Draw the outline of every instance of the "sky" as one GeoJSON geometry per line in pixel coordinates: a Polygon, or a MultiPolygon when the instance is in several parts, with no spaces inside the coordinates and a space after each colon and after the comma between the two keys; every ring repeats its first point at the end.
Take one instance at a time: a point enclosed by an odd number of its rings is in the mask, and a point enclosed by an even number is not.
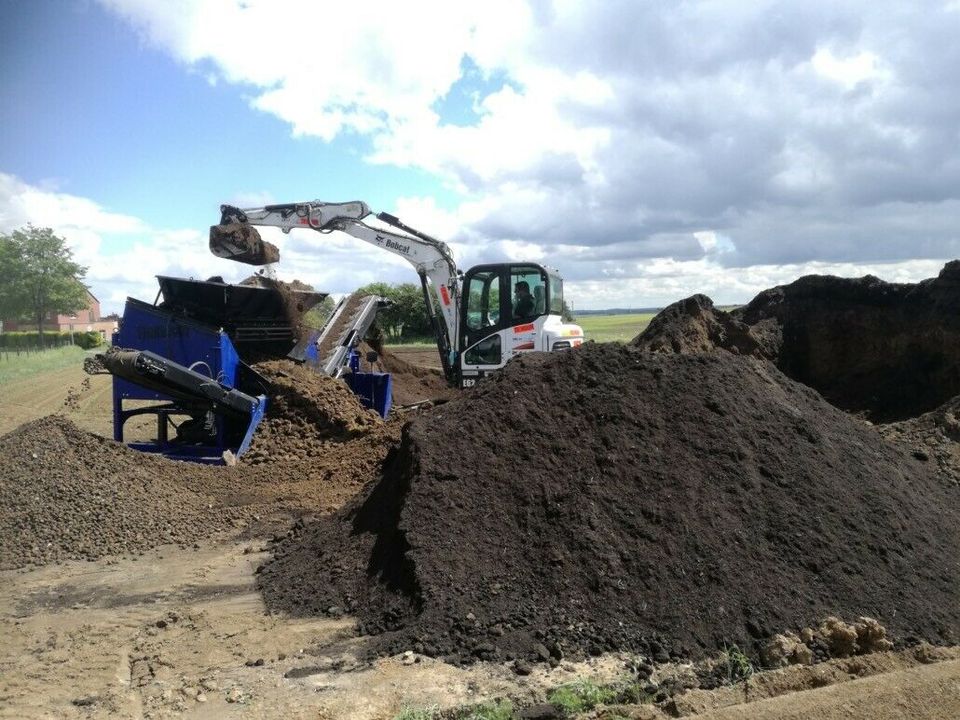
{"type": "MultiPolygon", "coordinates": [[[[807,274],[874,275],[893,282],[918,282],[960,252],[960,1],[608,1],[488,0],[473,3],[279,0],[0,0],[0,233],[31,224],[51,228],[67,240],[105,311],[121,311],[126,296],[154,299],[157,275],[240,280],[251,268],[213,257],[207,249],[208,226],[218,221],[221,202],[252,208],[273,202],[361,200],[449,243],[462,270],[481,262],[534,261],[560,269],[573,309],[659,307],[700,291],[722,304],[746,302],[759,291],[807,274]]],[[[370,282],[417,282],[406,262],[348,236],[299,230],[285,236],[270,229],[263,236],[281,246],[280,278],[303,280],[326,292],[344,293],[370,282]]]]}

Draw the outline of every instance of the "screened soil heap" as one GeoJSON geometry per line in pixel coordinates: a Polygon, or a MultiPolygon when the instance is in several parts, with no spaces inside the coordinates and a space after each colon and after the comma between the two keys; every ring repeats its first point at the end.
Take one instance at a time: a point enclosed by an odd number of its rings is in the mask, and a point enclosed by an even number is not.
{"type": "Polygon", "coordinates": [[[358,616],[360,633],[380,635],[370,646],[376,652],[414,651],[460,661],[519,658],[538,659],[622,649],[645,652],[657,659],[693,657],[734,644],[756,655],[763,640],[774,633],[813,625],[828,615],[877,617],[901,643],[915,637],[939,643],[960,640],[960,579],[955,560],[960,551],[958,495],[934,476],[929,467],[760,359],[724,353],[689,355],[645,353],[617,345],[586,345],[576,352],[521,357],[469,396],[435,408],[406,426],[400,448],[387,458],[381,479],[336,516],[298,526],[275,546],[275,557],[260,570],[259,583],[269,609],[299,615],[346,612],[358,616]]]}
{"type": "Polygon", "coordinates": [[[274,413],[257,436],[269,451],[251,452],[252,462],[232,467],[211,467],[138,452],[116,442],[82,431],[63,416],[50,416],[22,426],[0,438],[0,570],[71,560],[90,560],[109,555],[133,555],[164,544],[189,545],[213,535],[254,529],[261,534],[288,527],[293,518],[328,512],[340,507],[377,473],[388,450],[398,442],[400,422],[384,422],[364,408],[342,383],[285,361],[268,368],[278,388],[273,405],[274,413]]]}
{"type": "Polygon", "coordinates": [[[192,463],[176,463],[131,450],[121,444],[81,431],[64,417],[52,416],[22,426],[0,439],[0,570],[72,559],[93,559],[110,554],[132,553],[166,543],[186,544],[220,531],[231,529],[237,514],[228,510],[212,509],[213,498],[206,489],[214,471],[210,468],[192,463]]]}
{"type": "Polygon", "coordinates": [[[265,418],[258,427],[249,450],[243,457],[243,463],[254,465],[279,460],[307,459],[319,455],[325,442],[346,440],[369,432],[382,424],[381,417],[374,411],[366,409],[343,382],[322,374],[311,368],[288,360],[272,360],[253,364],[254,369],[266,378],[271,389],[265,418]]]}

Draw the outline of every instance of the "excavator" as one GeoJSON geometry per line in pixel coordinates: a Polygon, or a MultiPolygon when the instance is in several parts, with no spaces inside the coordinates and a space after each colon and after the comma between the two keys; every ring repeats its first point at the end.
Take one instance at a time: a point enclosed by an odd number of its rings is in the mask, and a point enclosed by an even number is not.
{"type": "Polygon", "coordinates": [[[557,271],[533,262],[513,262],[478,265],[464,272],[459,271],[447,244],[408,226],[386,212],[373,213],[365,202],[328,203],[317,200],[244,209],[222,204],[220,224],[210,227],[210,250],[216,256],[256,266],[271,265],[279,260],[279,248],[262,239],[255,227],[275,227],[286,233],[301,227],[324,234],[340,231],[410,261],[420,278],[426,308],[437,343],[444,374],[451,386],[473,387],[481,378],[502,368],[512,357],[524,352],[565,350],[577,347],[585,340],[580,326],[563,322],[563,280],[557,271]],[[366,220],[372,216],[392,229],[370,225],[366,220]]]}

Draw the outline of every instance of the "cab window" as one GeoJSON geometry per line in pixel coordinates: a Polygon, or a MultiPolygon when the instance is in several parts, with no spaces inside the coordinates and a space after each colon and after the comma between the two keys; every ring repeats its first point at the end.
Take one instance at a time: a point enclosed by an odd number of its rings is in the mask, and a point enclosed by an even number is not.
{"type": "Polygon", "coordinates": [[[510,284],[513,294],[511,307],[513,324],[529,321],[547,312],[546,278],[541,269],[530,267],[514,266],[511,270],[510,284]]]}
{"type": "Polygon", "coordinates": [[[466,302],[466,324],[468,329],[474,331],[497,325],[500,318],[500,274],[493,270],[477,272],[471,277],[465,290],[466,302]]]}
{"type": "Polygon", "coordinates": [[[563,281],[558,275],[551,273],[549,276],[549,313],[563,316],[564,307],[563,306],[563,281]]]}

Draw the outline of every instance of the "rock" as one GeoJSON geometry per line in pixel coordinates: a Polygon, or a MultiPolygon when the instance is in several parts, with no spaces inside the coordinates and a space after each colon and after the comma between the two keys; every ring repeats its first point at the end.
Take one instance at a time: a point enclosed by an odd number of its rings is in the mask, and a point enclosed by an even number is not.
{"type": "Polygon", "coordinates": [[[541,643],[534,644],[532,649],[535,660],[543,662],[549,661],[551,657],[550,651],[541,643]]]}
{"type": "Polygon", "coordinates": [[[408,650],[403,654],[401,662],[405,665],[410,665],[415,664],[416,660],[417,660],[415,654],[411,651],[408,650]]]}
{"type": "Polygon", "coordinates": [[[523,720],[557,720],[562,717],[562,712],[552,704],[546,703],[528,706],[519,712],[519,717],[523,720]]]}
{"type": "Polygon", "coordinates": [[[777,634],[761,648],[761,659],[765,666],[772,667],[779,667],[791,664],[799,664],[808,665],[813,663],[813,652],[796,634],[789,632],[782,634],[777,634]]]}
{"type": "Polygon", "coordinates": [[[227,693],[225,697],[226,702],[231,703],[237,703],[242,702],[244,696],[241,690],[237,687],[232,687],[227,693]]]}
{"type": "Polygon", "coordinates": [[[845,658],[854,655],[857,650],[857,631],[854,626],[846,623],[836,617],[831,616],[824,620],[819,629],[819,633],[828,645],[831,656],[835,658],[845,658]]]}
{"type": "Polygon", "coordinates": [[[527,662],[523,660],[518,660],[514,662],[513,669],[514,673],[520,676],[529,676],[532,672],[532,666],[527,662]]]}
{"type": "Polygon", "coordinates": [[[857,653],[863,653],[882,652],[892,649],[893,643],[886,636],[886,629],[876,620],[869,617],[861,616],[854,625],[857,636],[857,653]]]}

